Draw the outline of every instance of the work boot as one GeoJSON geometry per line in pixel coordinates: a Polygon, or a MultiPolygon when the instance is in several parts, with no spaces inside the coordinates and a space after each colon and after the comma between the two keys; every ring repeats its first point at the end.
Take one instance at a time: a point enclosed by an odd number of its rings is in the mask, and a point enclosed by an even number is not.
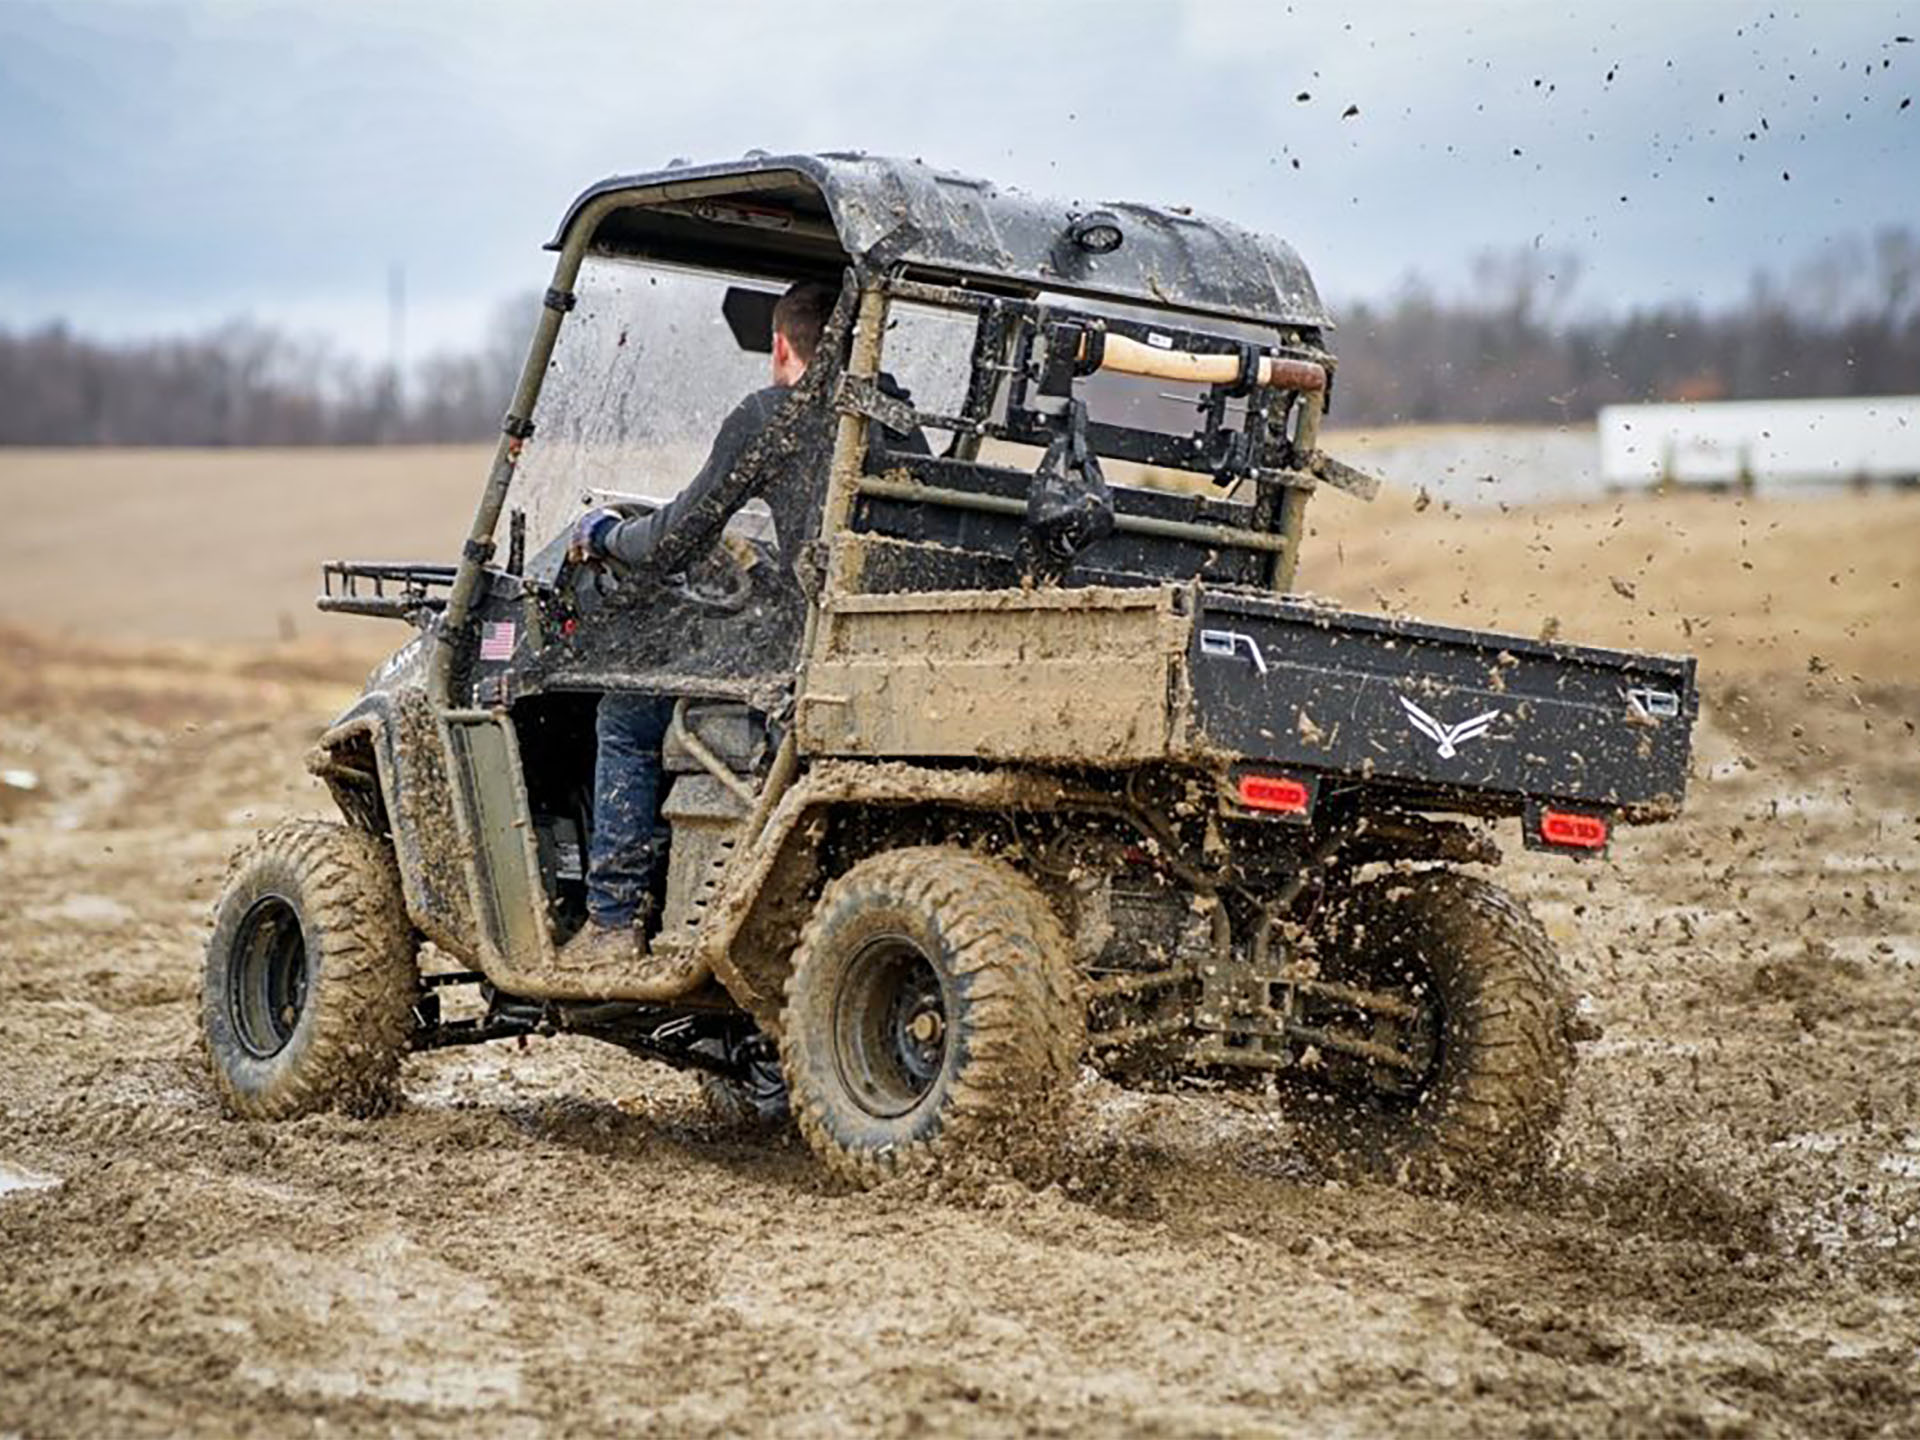
{"type": "Polygon", "coordinates": [[[590,920],[558,950],[555,956],[556,969],[570,973],[589,973],[605,970],[625,972],[642,954],[640,931],[632,925],[609,927],[590,920]]]}
{"type": "Polygon", "coordinates": [[[650,897],[644,900],[631,926],[606,927],[590,920],[555,953],[551,974],[556,990],[577,995],[604,991],[654,1001],[674,998],[699,984],[705,973],[689,947],[659,944],[649,947],[646,937],[652,909],[650,897]]]}
{"type": "Polygon", "coordinates": [[[695,973],[699,967],[691,947],[669,943],[663,937],[657,937],[651,947],[644,942],[639,945],[637,960],[630,963],[627,974],[630,983],[654,987],[663,995],[676,995],[694,986],[700,977],[695,973]]]}

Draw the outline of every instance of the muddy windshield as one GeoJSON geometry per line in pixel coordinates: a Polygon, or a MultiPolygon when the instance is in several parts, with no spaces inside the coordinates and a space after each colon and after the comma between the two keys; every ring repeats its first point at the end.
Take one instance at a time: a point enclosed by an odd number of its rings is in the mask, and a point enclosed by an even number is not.
{"type": "Polygon", "coordinates": [[[523,454],[506,506],[526,513],[529,544],[538,549],[566,529],[585,507],[627,499],[660,501],[676,495],[701,466],[723,419],[745,395],[770,383],[768,355],[740,348],[721,309],[729,286],[779,292],[779,285],[590,255],[576,281],[577,305],[563,325],[534,414],[536,429],[523,454]]]}

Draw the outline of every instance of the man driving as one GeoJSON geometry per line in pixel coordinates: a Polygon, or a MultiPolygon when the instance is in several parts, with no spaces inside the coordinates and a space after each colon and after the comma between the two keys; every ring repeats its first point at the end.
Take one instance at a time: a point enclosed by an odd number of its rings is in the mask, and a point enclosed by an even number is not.
{"type": "MultiPolygon", "coordinates": [[[[597,709],[593,825],[587,867],[588,923],[559,951],[559,963],[568,970],[617,965],[629,971],[636,958],[666,969],[679,957],[649,955],[647,943],[657,851],[656,822],[661,800],[661,749],[672,715],[673,699],[626,691],[604,694],[597,709]]],[[[589,510],[576,525],[571,554],[587,562],[612,560],[631,571],[660,576],[683,568],[716,542],[728,518],[753,496],[740,486],[735,471],[763,437],[777,441],[772,424],[815,358],[838,291],[820,282],[799,282],[785,292],[772,310],[772,384],[746,396],[723,421],[706,461],[681,494],[651,513],[629,517],[610,509],[589,510]]],[[[790,565],[818,531],[823,498],[817,466],[783,465],[776,480],[758,491],[770,510],[781,555],[790,565]]],[[[871,448],[928,453],[920,431],[902,434],[875,425],[871,448]]]]}

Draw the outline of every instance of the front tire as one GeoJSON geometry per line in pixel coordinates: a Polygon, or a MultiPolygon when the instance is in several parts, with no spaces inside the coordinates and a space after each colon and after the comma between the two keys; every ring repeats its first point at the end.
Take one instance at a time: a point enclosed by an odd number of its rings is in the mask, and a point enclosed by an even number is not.
{"type": "Polygon", "coordinates": [[[881,854],[861,862],[829,886],[805,929],[787,988],[782,1055],[796,1121],[812,1149],[837,1176],[865,1187],[895,1175],[948,1166],[962,1157],[1014,1162],[1050,1145],[1083,1047],[1085,1015],[1064,935],[1044,895],[1012,866],[952,847],[918,847],[881,854]]]}
{"type": "Polygon", "coordinates": [[[375,837],[331,822],[289,821],[264,833],[237,856],[216,909],[203,972],[201,1019],[214,1083],[230,1112],[247,1119],[284,1119],[334,1107],[365,1114],[390,1102],[412,1025],[417,973],[412,937],[390,849],[375,837]]]}
{"type": "MultiPolygon", "coordinates": [[[[1413,1073],[1328,1054],[1289,1087],[1291,1117],[1300,1123],[1309,1149],[1332,1171],[1435,1188],[1523,1179],[1543,1160],[1564,1108],[1573,1065],[1571,996],[1551,940],[1528,910],[1504,890],[1471,876],[1439,870],[1383,878],[1357,886],[1336,902],[1318,937],[1319,974],[1327,980],[1398,996],[1413,1014],[1390,1022],[1377,1038],[1421,1062],[1413,1073]]],[[[1309,1015],[1322,1024],[1340,1017],[1309,1015]]]]}

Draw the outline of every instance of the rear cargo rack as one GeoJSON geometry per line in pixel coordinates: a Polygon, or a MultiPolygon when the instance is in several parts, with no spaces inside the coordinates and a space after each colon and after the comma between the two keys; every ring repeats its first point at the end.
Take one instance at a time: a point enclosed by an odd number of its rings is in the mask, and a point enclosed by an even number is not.
{"type": "Polygon", "coordinates": [[[410,620],[444,609],[456,572],[455,566],[411,563],[335,561],[322,566],[323,590],[315,602],[320,611],[410,620]]]}

